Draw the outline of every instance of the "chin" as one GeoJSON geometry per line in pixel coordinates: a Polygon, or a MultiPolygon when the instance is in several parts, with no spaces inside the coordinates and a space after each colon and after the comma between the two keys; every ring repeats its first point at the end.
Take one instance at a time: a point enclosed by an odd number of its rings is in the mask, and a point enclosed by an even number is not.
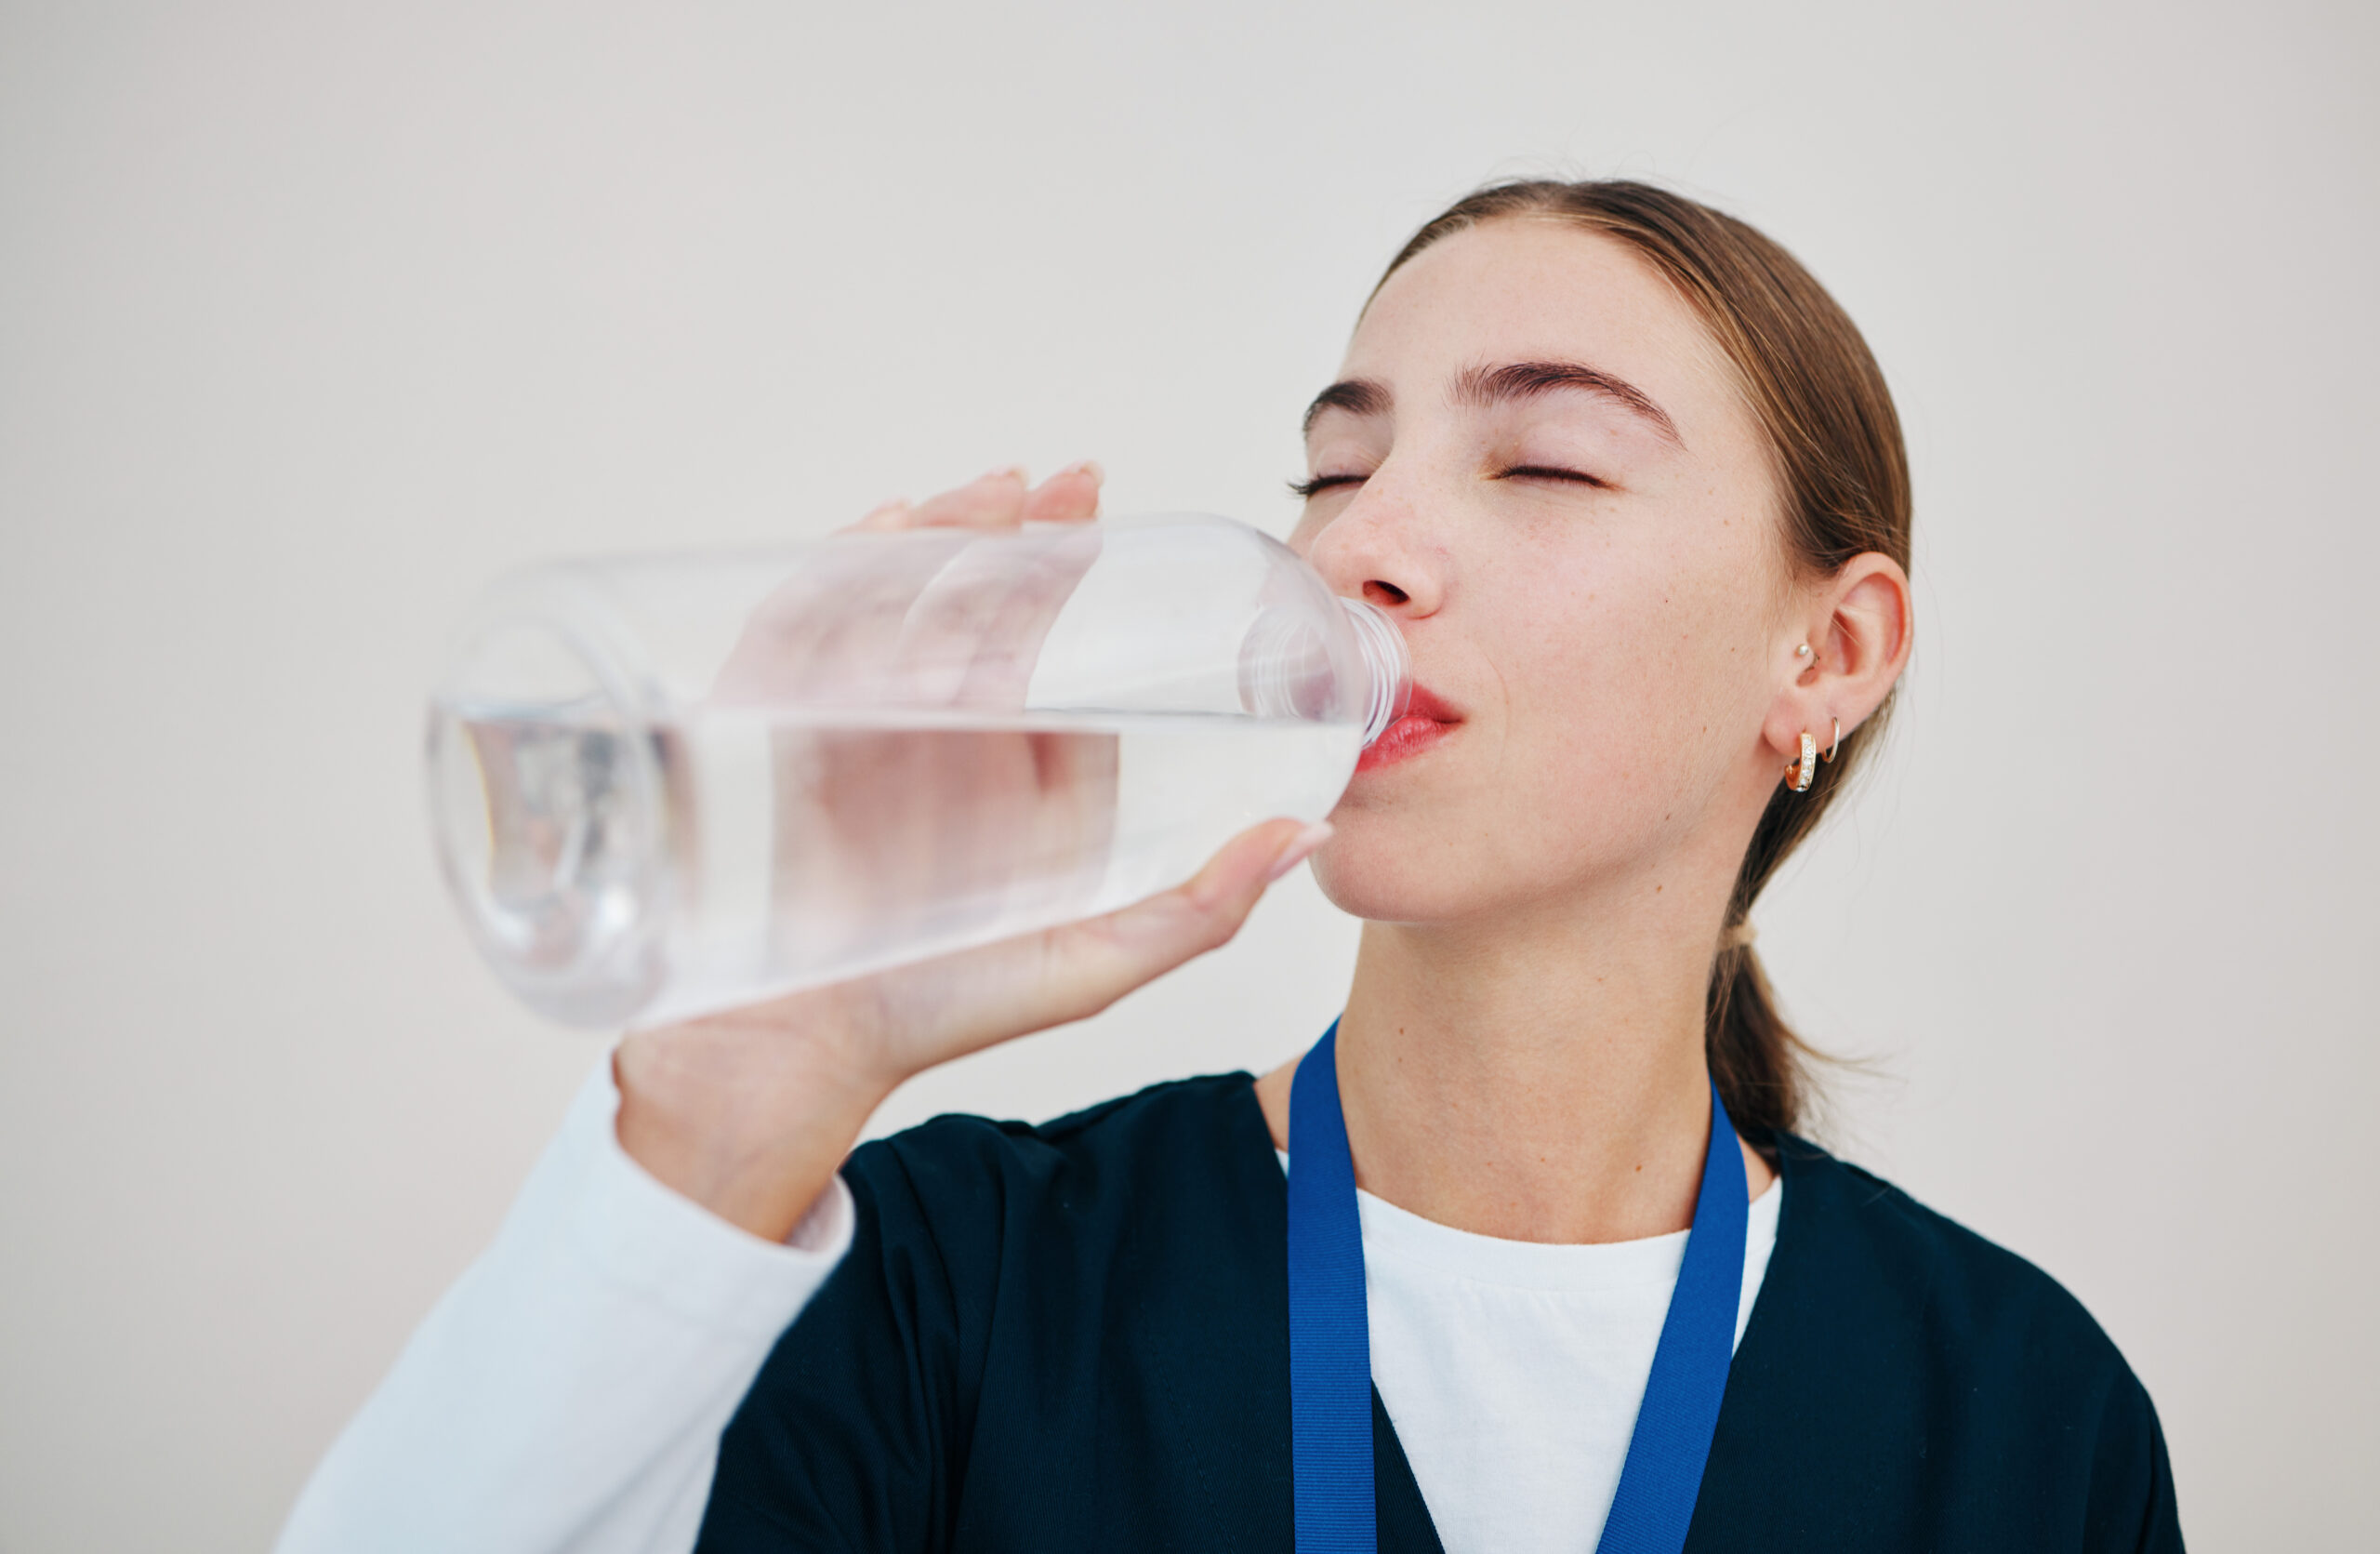
{"type": "Polygon", "coordinates": [[[1371,922],[1430,923],[1455,921],[1492,910],[1512,883],[1474,839],[1468,843],[1380,809],[1344,807],[1331,817],[1337,833],[1312,861],[1314,874],[1326,897],[1347,913],[1371,922]]]}

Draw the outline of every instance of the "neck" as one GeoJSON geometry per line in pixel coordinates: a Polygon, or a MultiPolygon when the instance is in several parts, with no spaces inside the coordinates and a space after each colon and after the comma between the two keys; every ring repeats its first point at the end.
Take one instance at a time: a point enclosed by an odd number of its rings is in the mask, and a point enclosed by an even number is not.
{"type": "MultiPolygon", "coordinates": [[[[1368,923],[1338,1041],[1338,1081],[1359,1187],[1435,1222],[1498,1238],[1551,1242],[1604,1242],[1669,1233],[1691,1225],[1712,1118],[1702,1012],[1716,921],[1671,923],[1658,901],[1650,910],[1593,917],[1633,923],[1628,934],[1595,933],[1575,914],[1542,914],[1486,927],[1368,923]]],[[[1291,1063],[1260,1082],[1259,1097],[1284,1144],[1291,1063]]],[[[1758,1154],[1743,1149],[1749,1185],[1756,1197],[1771,1175],[1758,1154]]]]}

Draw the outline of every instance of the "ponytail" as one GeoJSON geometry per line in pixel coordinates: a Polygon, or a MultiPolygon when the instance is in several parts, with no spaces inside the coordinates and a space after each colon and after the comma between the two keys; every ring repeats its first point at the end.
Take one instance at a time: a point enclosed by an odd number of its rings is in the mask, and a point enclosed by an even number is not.
{"type": "Polygon", "coordinates": [[[1723,947],[1713,964],[1706,1010],[1706,1045],[1709,1069],[1730,1120],[1746,1137],[1764,1142],[1772,1132],[1792,1132],[1800,1124],[1805,1101],[1804,1062],[1814,1054],[1780,1016],[1755,951],[1749,943],[1734,942],[1723,947]]]}

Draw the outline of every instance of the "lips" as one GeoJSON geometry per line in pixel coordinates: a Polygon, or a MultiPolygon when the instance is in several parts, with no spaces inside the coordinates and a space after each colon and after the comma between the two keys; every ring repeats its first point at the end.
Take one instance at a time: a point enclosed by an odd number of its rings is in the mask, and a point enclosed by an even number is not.
{"type": "Polygon", "coordinates": [[[1417,682],[1413,686],[1406,712],[1360,754],[1356,769],[1358,774],[1408,760],[1442,742],[1462,721],[1460,711],[1417,682]]]}

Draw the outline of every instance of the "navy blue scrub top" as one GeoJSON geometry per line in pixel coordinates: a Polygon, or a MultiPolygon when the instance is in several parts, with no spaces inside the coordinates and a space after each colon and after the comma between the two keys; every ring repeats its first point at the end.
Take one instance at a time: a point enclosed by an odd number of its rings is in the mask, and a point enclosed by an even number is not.
{"type": "MultiPolygon", "coordinates": [[[[1284,1178],[1247,1073],[1170,1082],[1040,1126],[948,1116],[856,1150],[844,1168],[859,1214],[851,1253],[776,1347],[725,1433],[698,1548],[707,1551],[1290,1552],[1292,1542],[1284,1178]]],[[[1776,1247],[1732,1368],[1686,1545],[1687,1552],[2177,1551],[2182,1547],[2164,1441],[2148,1394],[2084,1308],[2043,1272],[1803,1140],[1781,1134],[1768,1140],[1786,1186],[1776,1247]]],[[[1382,1554],[1443,1554],[1393,1425],[1374,1392],[1374,1438],[1382,1554]]]]}

